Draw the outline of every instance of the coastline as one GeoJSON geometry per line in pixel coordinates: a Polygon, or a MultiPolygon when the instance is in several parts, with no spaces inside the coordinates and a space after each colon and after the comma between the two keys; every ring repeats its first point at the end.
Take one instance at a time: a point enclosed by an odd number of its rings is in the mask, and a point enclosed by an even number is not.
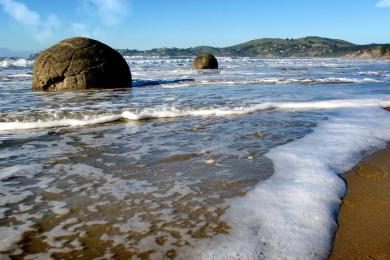
{"type": "Polygon", "coordinates": [[[329,259],[390,259],[390,164],[390,144],[386,148],[375,153],[344,174],[343,178],[347,184],[347,193],[343,200],[338,219],[339,226],[334,241],[333,251],[329,259]]]}

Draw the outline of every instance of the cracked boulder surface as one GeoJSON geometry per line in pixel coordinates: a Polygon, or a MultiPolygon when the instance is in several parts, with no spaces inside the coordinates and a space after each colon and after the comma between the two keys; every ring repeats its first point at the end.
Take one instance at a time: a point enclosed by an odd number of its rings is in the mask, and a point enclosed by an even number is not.
{"type": "Polygon", "coordinates": [[[128,65],[124,58],[116,51],[110,47],[98,41],[91,39],[79,37],[64,40],[54,45],[39,55],[34,65],[33,72],[33,76],[32,89],[39,91],[70,91],[75,90],[98,89],[129,88],[132,84],[132,79],[130,70],[128,65]]]}
{"type": "Polygon", "coordinates": [[[204,53],[196,57],[194,61],[193,60],[192,68],[195,69],[218,69],[218,62],[216,58],[212,55],[208,53],[204,53]]]}

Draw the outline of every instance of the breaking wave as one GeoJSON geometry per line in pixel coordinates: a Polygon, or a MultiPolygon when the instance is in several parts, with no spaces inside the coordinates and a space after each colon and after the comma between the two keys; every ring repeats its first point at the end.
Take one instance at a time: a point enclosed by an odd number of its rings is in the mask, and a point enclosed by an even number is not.
{"type": "Polygon", "coordinates": [[[6,58],[4,59],[0,59],[0,68],[4,68],[19,67],[24,68],[28,67],[32,67],[34,63],[34,60],[32,60],[21,58],[16,59],[10,58],[6,58]]]}
{"type": "Polygon", "coordinates": [[[162,84],[162,87],[167,88],[171,88],[192,86],[203,85],[217,84],[228,85],[241,85],[264,84],[325,84],[336,84],[359,83],[372,83],[389,82],[386,80],[381,80],[369,78],[347,78],[343,77],[313,78],[279,78],[273,77],[271,78],[262,78],[250,80],[204,80],[189,82],[181,81],[183,82],[172,82],[176,84],[162,84]]]}
{"type": "Polygon", "coordinates": [[[327,109],[373,107],[386,106],[390,105],[390,101],[359,100],[344,100],[328,101],[306,102],[270,102],[253,105],[227,108],[227,107],[199,109],[179,109],[175,107],[147,108],[135,112],[127,111],[112,115],[92,116],[89,117],[84,115],[78,119],[71,119],[67,118],[52,120],[45,120],[39,119],[34,122],[14,121],[16,122],[0,122],[0,131],[35,129],[40,129],[62,127],[77,127],[100,124],[113,122],[122,120],[131,121],[138,121],[154,119],[193,117],[219,117],[236,116],[254,113],[256,112],[274,109],[285,110],[310,110],[327,109]]]}

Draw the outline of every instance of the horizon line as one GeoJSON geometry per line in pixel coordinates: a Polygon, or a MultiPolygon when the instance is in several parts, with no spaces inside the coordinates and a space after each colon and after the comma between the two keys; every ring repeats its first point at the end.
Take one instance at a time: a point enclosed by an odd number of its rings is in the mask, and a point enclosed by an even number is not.
{"type": "MultiPolygon", "coordinates": [[[[290,37],[265,37],[253,38],[248,40],[244,40],[237,43],[228,45],[220,46],[206,45],[208,44],[195,45],[183,47],[169,46],[163,46],[144,49],[137,48],[123,47],[115,47],[107,43],[106,41],[94,38],[93,37],[77,36],[67,37],[70,38],[77,37],[81,37],[90,38],[101,42],[108,45],[114,49],[120,49],[120,50],[124,49],[128,50],[145,51],[157,49],[170,49],[174,48],[179,49],[188,49],[200,47],[224,48],[226,48],[245,43],[252,41],[264,39],[280,40],[284,40],[289,39],[296,40],[313,37],[317,38],[321,38],[335,40],[339,40],[351,43],[355,45],[361,46],[368,45],[381,45],[390,44],[390,41],[381,43],[377,42],[355,43],[355,42],[339,38],[335,38],[323,36],[307,35],[309,36],[297,37],[298,38],[290,37]]],[[[30,50],[22,49],[14,49],[7,47],[0,46],[0,50],[4,50],[6,51],[13,52],[28,53],[33,54],[37,52],[45,50],[45,49],[34,50],[34,49],[30,50]]],[[[48,44],[46,48],[48,48],[54,44],[68,38],[64,38],[51,44],[48,44]]]]}

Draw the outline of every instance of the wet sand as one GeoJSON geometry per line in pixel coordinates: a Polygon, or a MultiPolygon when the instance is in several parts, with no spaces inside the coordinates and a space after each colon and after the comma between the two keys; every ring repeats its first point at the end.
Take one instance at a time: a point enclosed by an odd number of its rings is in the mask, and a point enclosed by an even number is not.
{"type": "Polygon", "coordinates": [[[334,244],[334,248],[330,259],[390,259],[390,145],[387,148],[374,154],[344,175],[348,188],[338,218],[339,225],[334,244]]]}

